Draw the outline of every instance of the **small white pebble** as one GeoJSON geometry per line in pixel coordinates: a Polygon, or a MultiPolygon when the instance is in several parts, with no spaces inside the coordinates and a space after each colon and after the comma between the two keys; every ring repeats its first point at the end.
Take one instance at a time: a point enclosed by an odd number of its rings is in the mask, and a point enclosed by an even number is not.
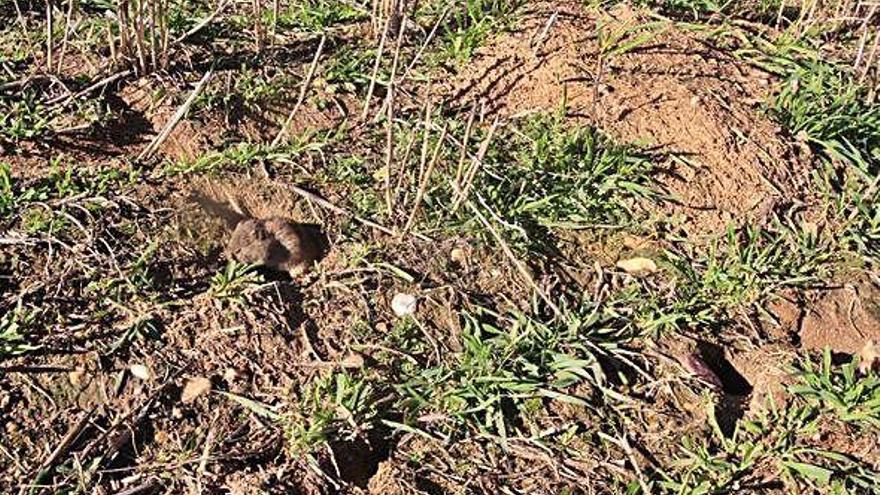
{"type": "Polygon", "coordinates": [[[415,296],[403,293],[398,293],[392,298],[391,305],[392,309],[395,315],[399,317],[403,317],[415,313],[417,305],[417,300],[415,296]]]}
{"type": "Polygon", "coordinates": [[[138,364],[132,364],[129,369],[130,373],[135,377],[144,380],[149,380],[152,376],[150,369],[146,365],[138,364]]]}

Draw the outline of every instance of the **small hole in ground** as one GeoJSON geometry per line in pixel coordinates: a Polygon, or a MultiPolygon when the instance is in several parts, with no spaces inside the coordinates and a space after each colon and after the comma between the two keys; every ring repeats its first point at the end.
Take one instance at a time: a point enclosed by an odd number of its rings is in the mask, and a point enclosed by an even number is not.
{"type": "Polygon", "coordinates": [[[727,394],[738,396],[744,396],[749,395],[752,391],[752,387],[743,375],[741,375],[725,357],[724,350],[721,346],[707,342],[702,341],[697,343],[697,348],[703,361],[715,374],[721,382],[723,392],[727,394]]]}

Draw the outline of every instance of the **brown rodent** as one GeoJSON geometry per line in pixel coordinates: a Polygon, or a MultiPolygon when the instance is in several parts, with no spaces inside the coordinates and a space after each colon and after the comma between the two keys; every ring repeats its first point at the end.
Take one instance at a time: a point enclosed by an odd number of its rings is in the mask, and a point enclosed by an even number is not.
{"type": "Polygon", "coordinates": [[[260,265],[289,273],[293,276],[303,273],[319,258],[321,249],[309,228],[283,218],[272,217],[265,219],[250,218],[240,221],[235,228],[225,250],[227,257],[242,263],[260,265]]]}
{"type": "Polygon", "coordinates": [[[227,258],[243,263],[263,266],[288,273],[294,277],[305,272],[321,257],[323,250],[320,231],[313,225],[302,224],[280,217],[256,218],[248,211],[242,208],[237,202],[230,198],[231,208],[222,203],[197,194],[194,199],[208,212],[224,220],[232,233],[224,251],[227,258]]]}

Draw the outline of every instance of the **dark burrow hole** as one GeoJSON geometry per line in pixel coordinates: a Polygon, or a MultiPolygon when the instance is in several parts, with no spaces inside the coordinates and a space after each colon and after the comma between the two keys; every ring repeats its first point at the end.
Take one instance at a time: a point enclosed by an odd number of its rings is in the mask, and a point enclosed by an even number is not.
{"type": "MultiPolygon", "coordinates": [[[[384,432],[373,431],[367,439],[358,437],[352,440],[331,442],[330,447],[332,449],[341,480],[361,488],[366,488],[370,480],[378,471],[380,463],[388,459],[392,448],[392,443],[384,432]]],[[[333,468],[328,472],[333,472],[333,468]]]]}
{"type": "Polygon", "coordinates": [[[749,397],[752,392],[753,388],[746,378],[740,374],[725,356],[724,348],[716,344],[703,341],[699,341],[696,346],[701,359],[717,377],[721,383],[723,393],[717,405],[716,412],[716,418],[721,432],[727,437],[731,437],[736,429],[736,424],[744,415],[749,403],[749,397]]]}
{"type": "Polygon", "coordinates": [[[745,377],[739,373],[727,359],[724,352],[724,348],[718,345],[703,341],[697,342],[697,349],[702,360],[721,381],[722,391],[726,394],[737,396],[748,396],[752,391],[752,387],[745,377]]]}

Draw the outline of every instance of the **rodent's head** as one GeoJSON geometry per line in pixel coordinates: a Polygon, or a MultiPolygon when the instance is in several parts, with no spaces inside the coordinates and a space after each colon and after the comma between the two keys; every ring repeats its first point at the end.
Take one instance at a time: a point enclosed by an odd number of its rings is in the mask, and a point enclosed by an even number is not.
{"type": "Polygon", "coordinates": [[[239,222],[232,234],[226,249],[226,256],[243,263],[263,264],[269,256],[273,238],[267,231],[262,221],[255,219],[250,219],[239,222]]]}

